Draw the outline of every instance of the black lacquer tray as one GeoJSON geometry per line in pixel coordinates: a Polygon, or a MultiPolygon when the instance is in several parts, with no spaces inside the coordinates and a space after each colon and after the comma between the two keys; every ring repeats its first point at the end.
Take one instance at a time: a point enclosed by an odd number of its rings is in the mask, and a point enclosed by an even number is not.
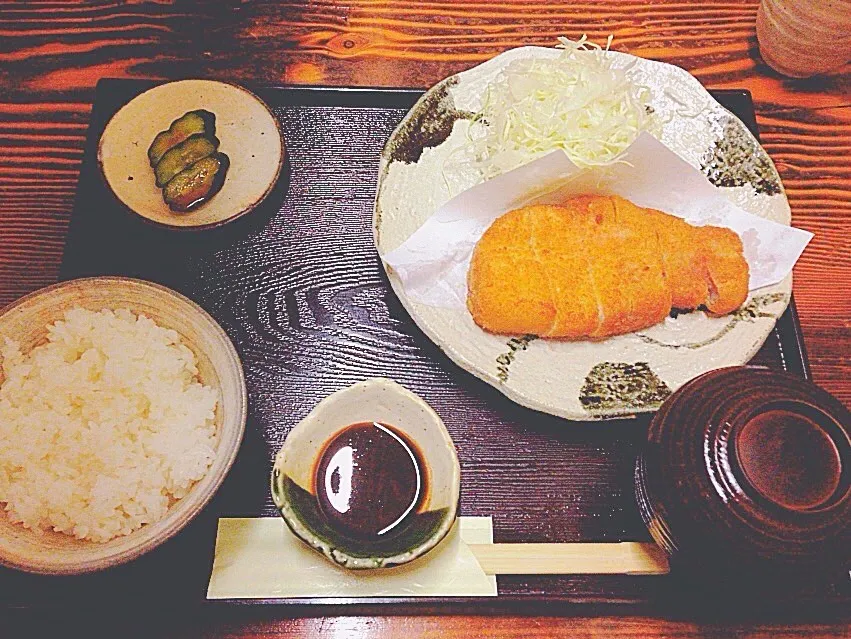
{"type": "MultiPolygon", "coordinates": [[[[0,605],[9,607],[94,606],[227,606],[235,602],[205,602],[218,516],[276,516],[268,488],[272,460],[290,428],[327,394],[368,376],[389,376],[422,396],[442,416],[456,443],[462,467],[461,515],[492,515],[496,542],[545,542],[649,540],[633,496],[633,463],[646,434],[647,417],[609,422],[571,423],[515,405],[489,386],[457,367],[417,329],[390,289],[372,242],[371,223],[379,154],[390,133],[422,92],[417,90],[302,88],[254,88],[280,119],[287,142],[288,160],[279,184],[264,205],[250,215],[224,227],[204,232],[168,231],[147,224],[123,209],[102,181],[95,160],[97,141],[110,115],[153,83],[121,80],[99,82],[61,274],[63,279],[90,275],[117,274],[153,280],[185,293],[209,311],[232,337],[244,364],[250,399],[249,419],[243,446],[229,477],[204,513],[173,540],[129,565],[81,577],[42,577],[0,569],[0,605]]],[[[498,599],[252,600],[244,603],[308,607],[341,605],[347,612],[376,606],[383,611],[587,610],[600,608],[665,613],[707,609],[707,591],[696,576],[675,573],[664,576],[500,576],[498,599]]],[[[785,583],[764,582],[754,598],[752,585],[722,584],[747,611],[761,604],[848,607],[851,601],[847,574],[785,583]]],[[[794,301],[753,361],[807,378],[809,373],[794,301]]],[[[746,91],[719,91],[714,96],[755,131],[752,103],[746,91]]]]}

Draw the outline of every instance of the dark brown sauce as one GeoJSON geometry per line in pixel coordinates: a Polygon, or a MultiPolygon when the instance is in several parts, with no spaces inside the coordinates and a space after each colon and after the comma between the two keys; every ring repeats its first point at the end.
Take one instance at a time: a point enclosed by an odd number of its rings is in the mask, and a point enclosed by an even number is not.
{"type": "Polygon", "coordinates": [[[375,422],[363,422],[348,426],[333,436],[326,444],[317,462],[314,475],[314,491],[321,511],[330,526],[342,534],[355,539],[376,540],[390,537],[404,528],[404,524],[417,512],[427,491],[425,468],[420,454],[415,445],[403,434],[391,426],[375,422]]]}

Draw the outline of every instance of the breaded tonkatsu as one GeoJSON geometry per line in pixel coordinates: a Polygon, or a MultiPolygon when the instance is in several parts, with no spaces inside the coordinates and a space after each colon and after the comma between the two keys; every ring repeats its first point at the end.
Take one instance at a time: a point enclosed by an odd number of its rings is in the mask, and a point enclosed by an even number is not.
{"type": "Polygon", "coordinates": [[[701,307],[718,316],[737,309],[747,298],[749,275],[739,236],[729,229],[709,226],[694,227],[681,219],[655,210],[641,208],[620,197],[580,196],[560,206],[531,206],[512,211],[495,220],[475,246],[468,276],[468,307],[476,323],[489,332],[509,334],[528,334],[567,339],[600,339],[645,328],[662,321],[672,309],[691,310],[701,307]]]}

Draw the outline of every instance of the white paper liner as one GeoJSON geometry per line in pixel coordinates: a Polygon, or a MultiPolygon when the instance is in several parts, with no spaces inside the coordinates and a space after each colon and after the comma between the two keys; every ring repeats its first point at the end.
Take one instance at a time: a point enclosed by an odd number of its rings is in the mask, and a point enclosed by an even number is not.
{"type": "Polygon", "coordinates": [[[556,204],[574,196],[584,194],[619,195],[642,207],[653,208],[685,219],[692,224],[722,226],[732,229],[742,238],[745,257],[750,267],[750,290],[778,283],[786,277],[812,237],[811,233],[771,221],[749,213],[730,201],[699,171],[649,134],[643,132],[615,163],[606,166],[581,169],[572,163],[562,151],[557,151],[462,192],[441,207],[399,247],[382,256],[384,260],[397,274],[407,295],[413,300],[430,306],[466,309],[467,273],[473,249],[484,232],[496,218],[513,209],[532,204],[556,204]]]}

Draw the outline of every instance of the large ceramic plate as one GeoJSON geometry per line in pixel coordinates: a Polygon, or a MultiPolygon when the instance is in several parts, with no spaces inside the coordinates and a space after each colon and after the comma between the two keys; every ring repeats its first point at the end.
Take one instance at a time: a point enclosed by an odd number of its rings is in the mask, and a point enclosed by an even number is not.
{"type": "MultiPolygon", "coordinates": [[[[670,393],[704,371],[747,362],[759,349],[790,301],[791,276],[779,284],[753,291],[744,306],[731,315],[715,319],[699,312],[682,315],[643,331],[598,342],[569,342],[488,334],[475,325],[467,311],[430,307],[409,299],[391,268],[388,277],[398,297],[420,328],[460,366],[491,384],[518,403],[568,419],[583,420],[619,417],[655,410],[670,393]]],[[[429,90],[400,123],[383,150],[374,215],[375,244],[382,255],[401,245],[434,211],[453,196],[483,180],[472,164],[456,161],[470,126],[488,126],[472,119],[481,108],[487,85],[512,61],[530,56],[557,57],[559,50],[527,46],[507,52],[472,69],[450,77],[429,90]]],[[[630,73],[653,93],[649,104],[663,122],[660,141],[701,171],[729,199],[751,213],[788,225],[792,217],[777,171],[764,150],[740,120],[716,102],[695,78],[679,67],[609,51],[616,66],[634,65],[630,73]]]]}

